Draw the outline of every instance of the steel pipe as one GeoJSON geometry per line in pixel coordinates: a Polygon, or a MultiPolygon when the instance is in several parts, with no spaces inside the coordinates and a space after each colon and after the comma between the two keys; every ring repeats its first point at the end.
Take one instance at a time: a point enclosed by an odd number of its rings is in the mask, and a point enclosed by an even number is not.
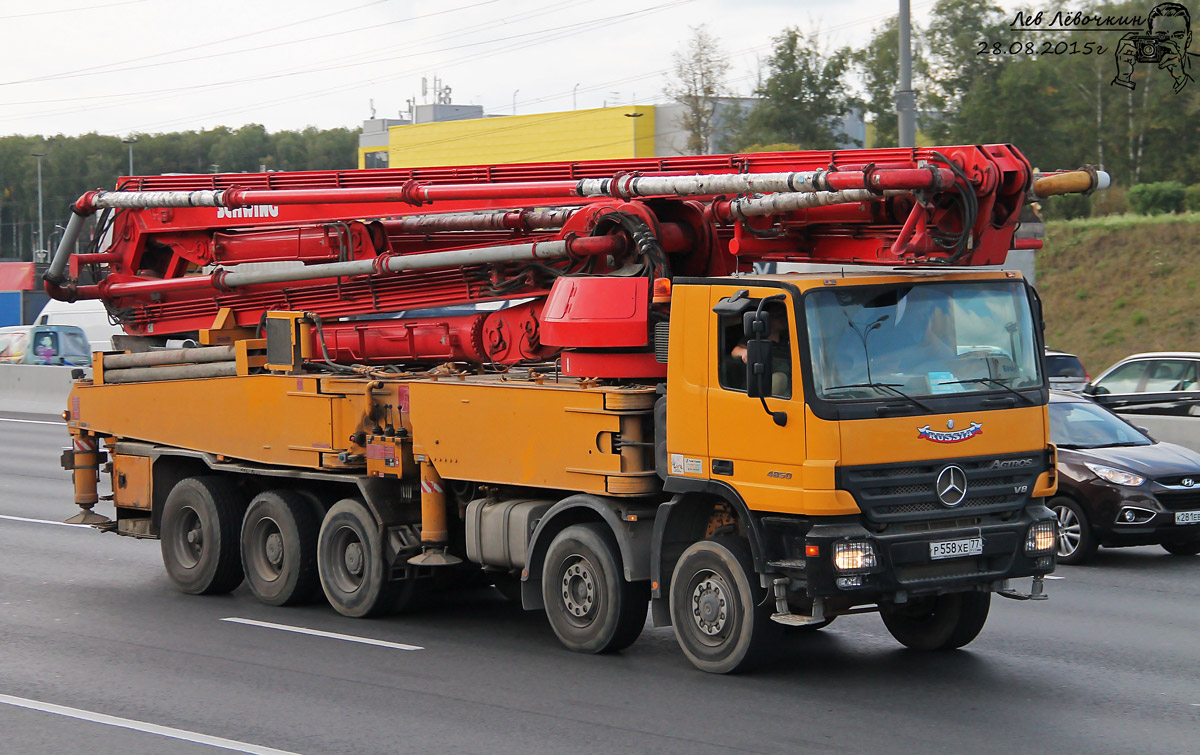
{"type": "Polygon", "coordinates": [[[212,363],[233,360],[235,356],[234,346],[199,347],[160,350],[140,353],[112,354],[103,357],[104,370],[123,369],[164,365],[212,363]]]}
{"type": "Polygon", "coordinates": [[[402,233],[423,233],[443,231],[475,231],[553,229],[561,228],[569,217],[576,212],[578,208],[559,208],[547,210],[518,210],[497,212],[459,213],[408,216],[394,220],[384,221],[384,226],[389,232],[402,233]]]}
{"type": "Polygon", "coordinates": [[[880,169],[865,170],[819,170],[799,172],[752,174],[719,174],[684,176],[645,176],[623,175],[601,179],[561,180],[494,183],[429,185],[416,182],[388,187],[314,189],[250,189],[235,187],[224,190],[139,192],[92,192],[81,197],[77,205],[80,209],[174,207],[240,207],[259,204],[284,205],[319,203],[366,203],[395,202],[416,205],[440,200],[548,198],[552,197],[619,198],[842,190],[856,188],[926,189],[949,185],[954,179],[951,170],[940,168],[880,169]]]}
{"type": "MultiPolygon", "coordinates": [[[[779,193],[756,197],[741,198],[714,203],[714,209],[719,217],[726,221],[744,219],[751,217],[779,214],[802,209],[838,204],[866,202],[881,199],[880,193],[862,189],[853,189],[842,191],[799,192],[779,193]]],[[[911,192],[900,190],[889,190],[882,192],[882,198],[904,195],[911,192]]]]}
{"type": "Polygon", "coordinates": [[[117,384],[141,382],[152,382],[172,380],[229,377],[237,375],[236,361],[193,364],[152,367],[144,367],[110,370],[105,370],[102,374],[104,384],[117,384]]]}
{"type": "Polygon", "coordinates": [[[86,216],[73,211],[49,267],[43,278],[48,282],[56,284],[62,281],[65,273],[71,252],[84,226],[86,216]]]}

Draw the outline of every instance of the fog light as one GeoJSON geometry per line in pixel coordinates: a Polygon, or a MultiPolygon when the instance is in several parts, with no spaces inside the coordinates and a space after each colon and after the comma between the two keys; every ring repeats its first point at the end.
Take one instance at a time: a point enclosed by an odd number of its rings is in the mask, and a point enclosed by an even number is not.
{"type": "Polygon", "coordinates": [[[1144,524],[1150,521],[1156,515],[1153,511],[1137,507],[1127,506],[1118,511],[1116,522],[1120,524],[1144,524]]]}
{"type": "Polygon", "coordinates": [[[855,576],[847,577],[838,577],[836,580],[836,584],[839,589],[847,589],[861,587],[863,583],[863,578],[860,574],[855,576]]]}
{"type": "Polygon", "coordinates": [[[836,569],[843,572],[862,571],[874,568],[878,563],[873,545],[870,541],[844,541],[834,543],[834,550],[833,561],[836,569]]]}
{"type": "Polygon", "coordinates": [[[1055,550],[1057,534],[1055,520],[1047,520],[1034,523],[1029,529],[1025,545],[1025,554],[1030,555],[1037,555],[1055,550]]]}

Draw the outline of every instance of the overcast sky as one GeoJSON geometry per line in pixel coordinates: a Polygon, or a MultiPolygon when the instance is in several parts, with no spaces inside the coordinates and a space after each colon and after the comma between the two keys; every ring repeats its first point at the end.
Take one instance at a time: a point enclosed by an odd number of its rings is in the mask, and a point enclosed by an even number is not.
{"type": "MultiPolygon", "coordinates": [[[[45,0],[0,0],[0,134],[78,134],[90,132],[119,136],[260,123],[270,130],[359,126],[371,113],[372,99],[378,117],[397,117],[409,98],[433,102],[433,77],[450,87],[454,104],[482,104],[488,113],[513,113],[526,114],[625,103],[663,103],[664,75],[694,26],[705,22],[730,58],[729,83],[739,93],[750,93],[760,59],[770,53],[771,37],[790,25],[823,31],[831,46],[863,43],[897,6],[895,0],[447,0],[416,2],[412,0],[218,0],[202,3],[165,0],[45,0]],[[429,95],[421,98],[422,77],[429,80],[429,95]]],[[[924,21],[934,0],[912,0],[914,19],[924,21]]]]}

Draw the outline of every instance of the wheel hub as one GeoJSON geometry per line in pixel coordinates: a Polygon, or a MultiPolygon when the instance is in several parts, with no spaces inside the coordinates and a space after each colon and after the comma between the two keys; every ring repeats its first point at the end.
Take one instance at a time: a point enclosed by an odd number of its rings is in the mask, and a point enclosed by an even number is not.
{"type": "Polygon", "coordinates": [[[278,533],[272,533],[266,538],[265,547],[265,554],[270,564],[277,567],[281,566],[283,559],[283,545],[282,536],[278,533]]]}
{"type": "Polygon", "coordinates": [[[187,542],[192,545],[202,545],[203,541],[203,534],[202,529],[198,524],[188,531],[186,535],[187,542]]]}
{"type": "Polygon", "coordinates": [[[719,580],[708,578],[700,581],[693,590],[691,602],[693,618],[698,628],[705,634],[709,636],[717,635],[725,628],[728,616],[727,610],[728,604],[725,587],[719,580]]]}
{"type": "Polygon", "coordinates": [[[1072,555],[1079,546],[1082,536],[1082,527],[1074,513],[1067,506],[1055,507],[1059,522],[1058,533],[1058,555],[1063,557],[1072,555]]]}
{"type": "Polygon", "coordinates": [[[595,582],[589,564],[582,560],[577,560],[568,567],[564,572],[561,584],[561,589],[564,606],[569,613],[578,618],[583,617],[591,612],[595,602],[595,582]]]}
{"type": "Polygon", "coordinates": [[[350,574],[357,576],[361,576],[363,572],[363,567],[364,561],[361,543],[354,542],[348,545],[345,550],[344,557],[345,567],[350,574]]]}

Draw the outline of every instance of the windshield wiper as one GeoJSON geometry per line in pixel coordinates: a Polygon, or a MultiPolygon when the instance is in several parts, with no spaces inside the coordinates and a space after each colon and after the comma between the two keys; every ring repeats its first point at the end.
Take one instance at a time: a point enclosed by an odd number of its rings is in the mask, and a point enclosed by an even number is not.
{"type": "Polygon", "coordinates": [[[885,389],[902,398],[909,401],[923,410],[929,413],[935,413],[933,409],[927,405],[913,397],[899,390],[896,384],[877,382],[870,382],[868,383],[849,384],[828,387],[826,390],[834,390],[848,388],[864,388],[885,389]]]}
{"type": "Polygon", "coordinates": [[[1005,390],[1033,405],[1037,405],[1037,402],[1009,386],[1003,380],[987,377],[952,381],[938,381],[937,385],[957,385],[985,383],[999,386],[1005,390]]]}

